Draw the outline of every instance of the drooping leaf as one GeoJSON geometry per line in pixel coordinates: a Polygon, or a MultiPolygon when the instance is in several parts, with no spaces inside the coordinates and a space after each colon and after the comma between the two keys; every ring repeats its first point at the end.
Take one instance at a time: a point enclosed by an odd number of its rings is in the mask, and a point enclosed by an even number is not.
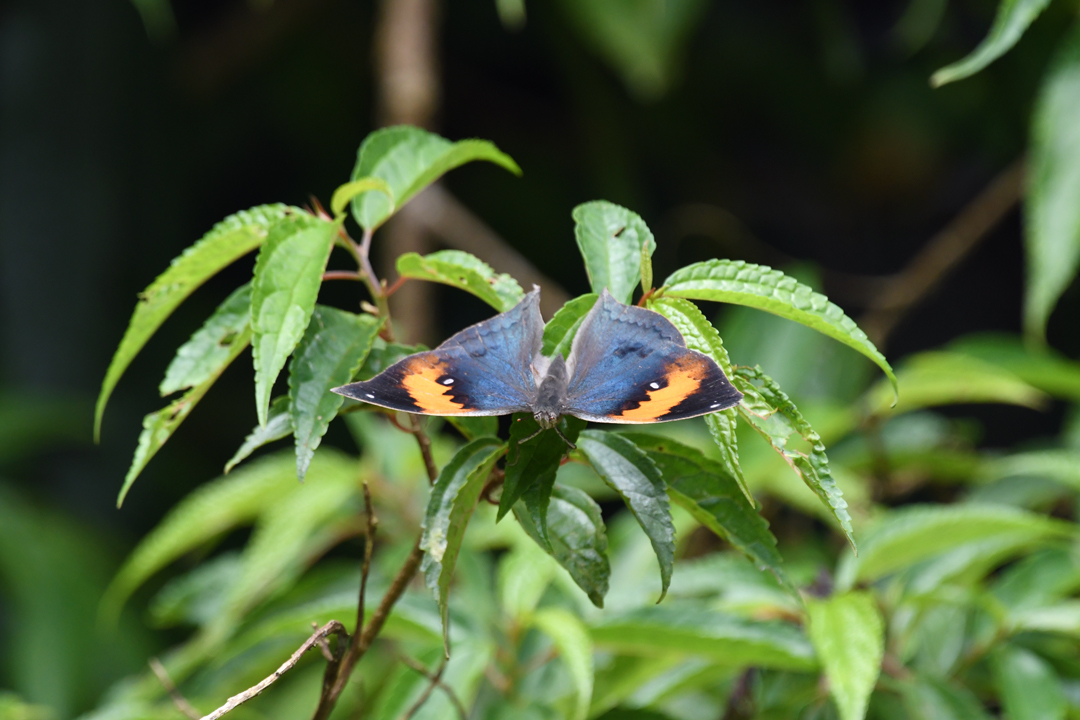
{"type": "MultiPolygon", "coordinates": [[[[511,419],[508,461],[505,468],[505,477],[497,515],[498,521],[528,492],[535,489],[528,503],[542,540],[542,544],[546,544],[546,509],[556,474],[561,462],[570,449],[564,440],[553,430],[536,433],[541,429],[533,416],[527,413],[517,413],[511,419]],[[521,441],[532,436],[526,443],[521,441]]],[[[586,422],[571,416],[565,416],[559,420],[560,430],[570,443],[575,443],[581,430],[586,426],[586,422]]]]}
{"type": "Polygon", "coordinates": [[[569,355],[573,339],[585,316],[595,304],[599,296],[592,292],[569,301],[555,313],[545,327],[543,337],[542,355],[553,358],[557,351],[565,357],[569,355]]]}
{"type": "Polygon", "coordinates": [[[1069,706],[1053,666],[1030,650],[1007,642],[990,653],[990,664],[995,686],[999,693],[1005,713],[1010,720],[1065,720],[1069,706]]]}
{"type": "Polygon", "coordinates": [[[224,468],[224,473],[228,473],[237,465],[248,457],[257,449],[272,442],[288,437],[293,430],[288,396],[282,396],[272,401],[267,422],[265,426],[256,425],[246,438],[235,454],[226,464],[224,468]]]}
{"type": "Polygon", "coordinates": [[[384,180],[389,187],[397,205],[392,205],[387,197],[374,193],[366,193],[352,199],[352,212],[358,224],[366,230],[374,230],[388,218],[394,210],[399,209],[420,191],[448,171],[466,163],[480,160],[494,163],[519,176],[522,171],[511,158],[497,149],[493,143],[481,140],[463,140],[455,143],[429,132],[410,126],[395,126],[375,131],[367,136],[359,148],[357,159],[352,175],[353,181],[371,177],[384,180]]]}
{"type": "Polygon", "coordinates": [[[811,670],[817,665],[811,644],[799,629],[791,624],[774,621],[753,621],[722,613],[687,607],[652,606],[619,614],[606,615],[590,630],[595,643],[630,654],[655,655],[662,651],[680,651],[706,657],[731,667],[750,666],[797,670],[811,670]]]}
{"type": "Polygon", "coordinates": [[[1049,0],[1000,0],[994,22],[988,34],[973,52],[962,59],[936,71],[931,78],[931,86],[936,87],[969,77],[979,72],[1011,49],[1020,39],[1027,28],[1049,4],[1049,0]]]}
{"type": "Polygon", "coordinates": [[[228,354],[219,360],[219,366],[200,384],[192,388],[182,396],[163,409],[146,415],[143,420],[143,427],[133,459],[117,499],[117,507],[121,506],[128,492],[136,479],[152,458],[168,440],[233,360],[248,347],[251,340],[251,331],[245,328],[239,335],[232,336],[227,342],[228,354]]]}
{"type": "Polygon", "coordinates": [[[250,315],[251,287],[249,283],[237,289],[219,306],[215,312],[191,338],[188,342],[181,346],[166,372],[165,377],[159,387],[160,394],[164,396],[200,385],[213,375],[232,351],[232,341],[249,327],[250,315]]]}
{"type": "MultiPolygon", "coordinates": [[[[679,298],[660,298],[649,303],[650,308],[663,315],[674,324],[687,343],[687,347],[707,355],[717,362],[727,377],[732,377],[731,362],[719,334],[715,328],[692,302],[679,298]]],[[[738,456],[737,438],[735,431],[738,413],[738,409],[734,407],[720,412],[707,415],[705,421],[718,448],[721,462],[752,505],[757,504],[746,483],[738,456]]]]}
{"type": "Polygon", "coordinates": [[[260,206],[234,214],[221,222],[173,261],[169,268],[142,292],[124,336],[111,361],[98,398],[95,413],[95,438],[99,438],[101,421],[105,406],[117,382],[135,356],[159,327],[192,292],[221,269],[262,244],[274,224],[281,223],[286,225],[309,216],[302,210],[281,204],[260,206]]]}
{"type": "Polygon", "coordinates": [[[596,606],[602,608],[610,575],[610,565],[606,554],[607,542],[606,530],[600,507],[582,490],[556,484],[552,491],[547,511],[547,544],[542,538],[529,510],[520,502],[514,506],[515,516],[530,537],[539,545],[550,553],[596,606]]]}
{"type": "Polygon", "coordinates": [[[651,232],[640,216],[622,207],[606,201],[594,201],[577,206],[573,212],[576,240],[585,263],[592,290],[598,295],[606,287],[615,299],[624,303],[631,303],[633,292],[642,279],[641,261],[643,250],[650,256],[655,249],[655,241],[651,232]]]}
{"type": "Polygon", "coordinates": [[[497,438],[485,437],[473,441],[461,448],[443,469],[432,489],[426,514],[421,546],[425,553],[421,570],[439,605],[444,631],[444,643],[449,643],[449,619],[448,592],[454,568],[467,525],[494,464],[506,447],[497,438]]]}
{"type": "Polygon", "coordinates": [[[798,596],[783,570],[782,559],[776,547],[776,539],[769,529],[769,525],[746,500],[735,480],[723,465],[704,456],[700,451],[670,439],[643,433],[631,433],[626,436],[647,453],[656,465],[667,485],[669,498],[692,514],[699,522],[725,540],[749,559],[761,570],[768,570],[793,594],[798,596]]]}
{"type": "Polygon", "coordinates": [[[1034,109],[1031,125],[1031,159],[1025,206],[1025,239],[1027,262],[1027,282],[1024,318],[1025,330],[1029,337],[1043,338],[1050,314],[1057,301],[1074,278],[1080,258],[1080,205],[1074,201],[1080,192],[1080,129],[1074,119],[1080,114],[1080,26],[1076,26],[1067,36],[1044,77],[1034,109]]]}
{"type": "Polygon", "coordinates": [[[743,262],[717,259],[698,263],[680,269],[666,279],[664,296],[731,303],[757,308],[800,323],[850,346],[876,363],[885,372],[896,392],[897,382],[891,366],[858,326],[843,311],[824,296],[779,271],[763,266],[743,262]]]}
{"type": "Polygon", "coordinates": [[[289,408],[296,445],[298,478],[303,480],[312,457],[331,421],[336,415],[344,400],[343,396],[330,392],[330,389],[348,383],[363,363],[383,322],[370,315],[360,315],[317,304],[310,322],[290,364],[289,379],[289,408]]]}
{"type": "Polygon", "coordinates": [[[1032,386],[1055,397],[1080,402],[1080,363],[1071,360],[1052,348],[1044,345],[1031,345],[1023,343],[1019,336],[1002,333],[981,333],[961,338],[949,344],[948,351],[970,356],[1002,368],[1032,386]]]}
{"type": "Polygon", "coordinates": [[[490,266],[469,253],[456,250],[443,250],[424,256],[413,253],[405,253],[398,258],[396,266],[399,274],[405,277],[442,283],[470,292],[486,302],[500,312],[510,310],[523,299],[524,294],[518,282],[507,274],[496,274],[490,266]]]}
{"type": "Polygon", "coordinates": [[[594,680],[593,653],[591,640],[588,631],[577,616],[564,608],[548,607],[533,614],[531,621],[534,626],[550,637],[559,652],[559,656],[569,673],[575,686],[576,696],[574,711],[569,717],[575,720],[586,720],[591,702],[594,680]]]}
{"type": "Polygon", "coordinates": [[[578,447],[601,478],[620,495],[648,537],[659,562],[662,582],[660,600],[664,597],[670,581],[674,557],[674,529],[664,482],[654,462],[630,440],[615,433],[585,429],[579,437],[578,447]]]}
{"type": "Polygon", "coordinates": [[[812,600],[807,603],[809,618],[808,632],[829,683],[829,691],[836,703],[841,720],[864,720],[870,696],[877,681],[884,652],[884,623],[873,596],[865,592],[850,592],[821,600],[812,600]]]}
{"type": "Polygon", "coordinates": [[[338,225],[309,216],[302,222],[274,226],[258,256],[254,273],[251,314],[252,320],[256,407],[260,425],[265,425],[273,386],[288,357],[302,338],[315,306],[322,274],[326,266],[338,225]]]}
{"type": "Polygon", "coordinates": [[[788,396],[759,368],[740,367],[734,372],[733,383],[745,396],[739,408],[740,414],[765,438],[811,490],[815,493],[839,524],[854,549],[855,543],[846,501],[831,474],[825,448],[818,433],[808,423],[788,396]],[[787,445],[790,439],[795,433],[809,444],[809,452],[803,452],[787,445]],[[760,381],[761,385],[755,385],[753,381],[760,381]]]}
{"type": "Polygon", "coordinates": [[[850,588],[856,581],[877,579],[967,543],[1005,533],[1029,534],[1033,538],[1069,537],[1076,534],[1075,527],[1071,524],[1034,513],[1005,506],[982,504],[965,504],[948,506],[914,505],[890,512],[863,539],[861,552],[857,558],[849,555],[844,558],[837,571],[836,584],[842,590],[850,588]]]}
{"type": "Polygon", "coordinates": [[[380,178],[372,177],[364,177],[339,186],[332,195],[331,208],[334,215],[339,216],[343,214],[354,198],[364,193],[374,191],[383,193],[389,201],[389,213],[394,211],[394,197],[393,192],[387,183],[380,178]]]}

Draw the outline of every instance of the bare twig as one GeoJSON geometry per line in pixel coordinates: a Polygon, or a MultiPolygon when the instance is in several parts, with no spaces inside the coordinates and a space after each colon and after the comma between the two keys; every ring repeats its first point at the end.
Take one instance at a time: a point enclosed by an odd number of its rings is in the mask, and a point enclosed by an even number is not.
{"type": "Polygon", "coordinates": [[[331,635],[337,635],[343,640],[348,639],[348,634],[342,624],[337,621],[331,621],[319,629],[284,663],[272,674],[256,685],[228,699],[226,703],[211,713],[203,717],[202,720],[216,720],[242,704],[254,698],[279,679],[283,674],[292,669],[307,652],[318,645],[320,641],[331,635]]]}
{"type": "Polygon", "coordinates": [[[426,701],[436,686],[445,693],[455,708],[461,720],[466,720],[468,714],[466,709],[452,688],[441,680],[447,663],[444,657],[436,672],[432,674],[422,663],[402,653],[399,658],[404,664],[429,680],[429,686],[408,711],[403,716],[403,720],[407,720],[413,716],[426,701]]]}
{"type": "Polygon", "coordinates": [[[419,419],[416,415],[410,414],[409,417],[412,431],[418,442],[428,475],[430,483],[434,484],[438,477],[438,470],[433,458],[430,440],[424,431],[419,419]]]}
{"type": "Polygon", "coordinates": [[[322,281],[335,280],[343,280],[362,281],[363,279],[359,273],[352,271],[325,271],[322,276],[322,281]]]}
{"type": "Polygon", "coordinates": [[[365,541],[359,595],[356,630],[350,650],[355,652],[355,648],[358,644],[359,632],[364,625],[365,605],[366,590],[369,576],[374,546],[374,540],[378,522],[373,510],[370,491],[368,483],[364,481],[363,490],[366,518],[366,526],[365,541]]]}
{"type": "Polygon", "coordinates": [[[148,663],[152,671],[169,694],[178,710],[187,717],[193,720],[198,720],[203,716],[200,712],[192,706],[188,700],[182,695],[172,680],[163,664],[155,657],[149,659],[148,663]]]}

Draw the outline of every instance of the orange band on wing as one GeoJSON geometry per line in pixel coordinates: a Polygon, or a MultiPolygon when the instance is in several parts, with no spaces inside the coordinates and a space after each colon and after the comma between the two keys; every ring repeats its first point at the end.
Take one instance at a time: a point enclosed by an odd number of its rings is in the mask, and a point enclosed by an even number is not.
{"type": "Polygon", "coordinates": [[[676,365],[668,368],[667,386],[647,393],[649,397],[636,408],[623,411],[617,417],[632,421],[645,422],[659,419],[697,390],[701,383],[702,372],[692,364],[688,367],[676,365]]]}
{"type": "Polygon", "coordinates": [[[439,362],[433,362],[422,356],[414,359],[409,363],[401,382],[418,407],[428,414],[455,414],[466,412],[464,405],[453,400],[451,387],[439,384],[437,380],[445,374],[445,366],[439,362]]]}

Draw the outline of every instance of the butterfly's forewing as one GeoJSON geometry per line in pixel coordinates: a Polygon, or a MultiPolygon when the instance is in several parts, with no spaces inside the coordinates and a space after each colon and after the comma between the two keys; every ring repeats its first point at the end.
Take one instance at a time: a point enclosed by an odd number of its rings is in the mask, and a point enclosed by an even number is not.
{"type": "Polygon", "coordinates": [[[687,348],[681,334],[666,318],[650,310],[619,303],[605,290],[582,324],[573,342],[568,363],[571,373],[564,412],[586,420],[614,423],[647,423],[683,419],[719,411],[737,404],[742,397],[711,358],[687,348]]]}
{"type": "Polygon", "coordinates": [[[530,363],[542,346],[543,321],[539,311],[539,290],[533,290],[513,309],[461,331],[433,350],[408,356],[368,381],[353,383],[333,390],[350,398],[404,412],[434,415],[501,415],[529,410],[535,397],[536,389],[530,363]]]}

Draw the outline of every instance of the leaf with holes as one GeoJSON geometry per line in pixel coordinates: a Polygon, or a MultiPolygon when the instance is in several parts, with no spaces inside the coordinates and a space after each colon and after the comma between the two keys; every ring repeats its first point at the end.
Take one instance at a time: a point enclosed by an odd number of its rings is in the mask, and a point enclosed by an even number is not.
{"type": "Polygon", "coordinates": [[[159,387],[160,395],[165,396],[181,390],[189,389],[204,382],[214,373],[231,351],[232,339],[249,329],[251,290],[250,283],[237,289],[219,306],[215,312],[191,338],[179,348],[159,387]]]}
{"type": "Polygon", "coordinates": [[[651,256],[655,249],[655,241],[651,232],[640,216],[622,207],[606,201],[594,201],[577,206],[573,212],[576,240],[585,263],[592,290],[598,295],[605,287],[619,302],[630,303],[635,289],[643,278],[641,260],[643,252],[651,256]]]}
{"type": "Polygon", "coordinates": [[[569,301],[553,315],[551,319],[544,328],[542,354],[548,357],[553,357],[556,352],[561,353],[565,359],[569,354],[574,337],[584,318],[596,303],[598,295],[590,293],[569,301]]]}
{"type": "Polygon", "coordinates": [[[373,231],[419,192],[450,170],[472,161],[485,161],[493,163],[517,175],[522,172],[513,160],[488,141],[472,139],[452,142],[432,133],[414,127],[401,125],[382,129],[369,134],[360,146],[351,179],[356,181],[366,178],[379,178],[388,185],[396,204],[386,197],[376,193],[366,193],[352,199],[352,212],[358,224],[366,230],[373,231]]]}
{"type": "Polygon", "coordinates": [[[97,402],[95,413],[95,438],[99,437],[102,416],[107,402],[116,384],[132,360],[158,328],[193,291],[223,268],[263,243],[271,227],[278,223],[287,224],[310,216],[302,210],[284,205],[264,205],[234,214],[221,222],[173,261],[169,268],[142,292],[124,336],[110,363],[97,402]]]}
{"type": "Polygon", "coordinates": [[[864,720],[871,693],[877,681],[884,652],[884,623],[873,596],[865,592],[849,592],[821,600],[811,599],[807,604],[809,620],[808,633],[823,666],[830,693],[835,700],[841,720],[864,720]]]}
{"type": "Polygon", "coordinates": [[[424,256],[408,252],[398,258],[396,266],[399,274],[404,277],[446,284],[471,293],[483,300],[500,312],[504,312],[516,306],[525,296],[518,282],[506,274],[496,274],[490,266],[469,253],[455,250],[443,250],[424,256]]]}

